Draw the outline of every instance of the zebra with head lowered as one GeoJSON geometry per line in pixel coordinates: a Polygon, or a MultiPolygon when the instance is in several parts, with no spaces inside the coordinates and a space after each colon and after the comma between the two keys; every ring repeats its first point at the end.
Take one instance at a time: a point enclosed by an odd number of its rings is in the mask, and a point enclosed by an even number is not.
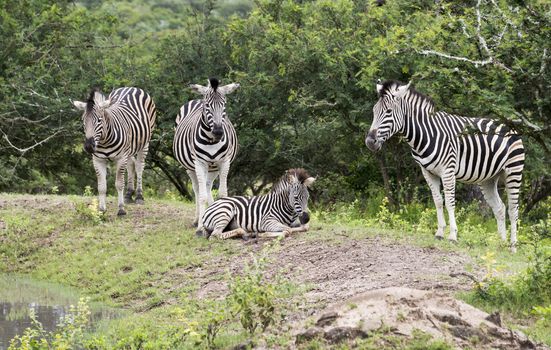
{"type": "Polygon", "coordinates": [[[98,180],[99,210],[103,212],[106,210],[106,186],[107,160],[115,160],[116,168],[116,179],[115,184],[118,195],[118,215],[125,215],[124,204],[124,199],[128,202],[132,202],[132,195],[136,194],[136,203],[143,203],[142,176],[144,164],[156,118],[156,107],[151,97],[141,89],[132,87],[123,87],[112,91],[108,98],[96,89],[92,90],[86,102],[73,101],[74,107],[84,111],[82,117],[84,125],[85,137],[84,150],[93,155],[93,163],[98,180]],[[123,199],[125,169],[128,170],[128,186],[126,195],[123,199]],[[134,180],[137,176],[136,191],[134,191],[134,180]]]}
{"type": "Polygon", "coordinates": [[[269,237],[284,237],[294,232],[303,232],[308,230],[309,215],[307,209],[309,195],[308,188],[316,180],[301,168],[296,169],[289,169],[273,187],[271,191],[265,195],[249,197],[243,196],[232,196],[219,199],[207,208],[202,220],[203,226],[199,229],[205,237],[226,239],[234,237],[248,237],[249,233],[256,233],[258,237],[264,238],[269,237]],[[297,219],[301,222],[299,227],[292,227],[297,219]]]}
{"type": "Polygon", "coordinates": [[[217,176],[220,176],[219,197],[227,197],[227,178],[231,162],[235,159],[238,148],[238,142],[236,132],[226,113],[226,96],[236,90],[240,85],[236,83],[220,86],[217,78],[210,78],[207,86],[193,84],[189,87],[194,91],[202,95],[202,100],[193,100],[182,106],[176,120],[176,127],[173,148],[175,157],[185,168],[191,180],[196,200],[196,222],[200,228],[202,224],[201,219],[204,213],[206,205],[213,203],[212,190],[212,185],[217,176]]]}
{"type": "Polygon", "coordinates": [[[497,188],[498,179],[504,180],[508,199],[508,211],[511,228],[511,248],[514,252],[517,238],[518,201],[525,155],[521,138],[505,126],[490,119],[465,117],[434,111],[434,104],[430,98],[397,81],[388,81],[377,84],[378,100],[373,109],[373,121],[365,141],[368,148],[373,151],[378,151],[384,142],[397,133],[402,134],[410,146],[414,160],[420,165],[423,174],[431,190],[437,211],[438,228],[436,234],[437,238],[442,239],[446,224],[443,211],[443,202],[439,185],[442,181],[450,225],[449,239],[453,241],[457,240],[457,227],[454,213],[456,180],[479,185],[496,218],[498,230],[502,240],[506,241],[505,206],[499,196],[497,188]]]}

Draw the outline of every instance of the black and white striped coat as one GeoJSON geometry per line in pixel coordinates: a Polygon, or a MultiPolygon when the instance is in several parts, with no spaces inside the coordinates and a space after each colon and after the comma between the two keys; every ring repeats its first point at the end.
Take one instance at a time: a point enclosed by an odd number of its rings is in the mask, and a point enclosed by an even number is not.
{"type": "Polygon", "coordinates": [[[220,176],[219,197],[227,197],[227,179],[231,162],[235,159],[238,149],[238,141],[235,129],[226,114],[226,96],[238,88],[239,84],[234,83],[219,87],[219,81],[214,78],[209,78],[208,86],[194,85],[189,86],[204,97],[200,100],[193,100],[182,106],[176,120],[176,127],[173,145],[174,156],[185,168],[192,182],[196,200],[196,222],[201,226],[201,218],[207,205],[213,203],[212,186],[216,177],[220,176]]]}
{"type": "Polygon", "coordinates": [[[303,169],[289,169],[267,195],[258,196],[235,196],[218,199],[212,205],[207,208],[203,218],[203,225],[199,232],[208,237],[214,237],[224,239],[239,236],[246,237],[250,233],[255,233],[260,237],[270,237],[285,236],[293,232],[307,231],[309,217],[307,209],[309,195],[308,188],[315,180],[303,169]],[[291,227],[298,218],[302,225],[298,227],[291,227]]]}
{"type": "Polygon", "coordinates": [[[133,201],[132,196],[136,193],[136,203],[143,203],[142,174],[152,132],[155,125],[156,113],[156,107],[151,97],[141,89],[133,87],[124,87],[113,90],[107,99],[101,92],[96,89],[92,90],[86,102],[73,101],[74,106],[84,111],[82,118],[84,125],[86,139],[84,145],[85,151],[93,155],[93,162],[98,181],[99,205],[99,210],[106,211],[105,201],[106,187],[107,161],[112,159],[116,164],[116,179],[115,183],[118,194],[118,215],[125,215],[124,200],[128,202],[133,201]],[[123,198],[124,184],[124,173],[128,169],[128,186],[126,196],[123,198]],[[136,178],[136,191],[134,191],[134,178],[136,178]]]}
{"type": "Polygon", "coordinates": [[[524,149],[520,136],[503,125],[490,119],[480,118],[470,118],[449,114],[445,112],[435,112],[432,100],[426,96],[405,85],[395,81],[388,81],[382,84],[377,84],[379,99],[373,108],[374,118],[365,142],[372,151],[378,151],[386,140],[396,133],[402,134],[411,147],[413,157],[421,167],[424,176],[431,190],[437,210],[438,226],[436,237],[442,239],[446,224],[443,211],[444,202],[440,192],[440,181],[443,185],[446,207],[449,215],[450,229],[449,240],[457,240],[457,228],[454,211],[455,207],[455,180],[479,185],[497,220],[498,230],[502,240],[506,240],[505,207],[499,196],[497,189],[498,180],[504,179],[508,200],[508,211],[511,227],[511,246],[514,251],[517,239],[518,201],[524,163],[524,149]]]}

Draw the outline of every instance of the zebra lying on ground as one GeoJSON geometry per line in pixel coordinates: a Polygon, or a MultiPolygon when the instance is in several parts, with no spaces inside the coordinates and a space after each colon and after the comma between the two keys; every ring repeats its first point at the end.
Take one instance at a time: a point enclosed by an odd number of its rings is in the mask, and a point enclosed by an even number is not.
{"type": "Polygon", "coordinates": [[[499,179],[504,179],[508,200],[508,210],[511,227],[511,248],[514,252],[517,238],[518,200],[524,162],[524,150],[521,137],[503,125],[490,119],[474,118],[452,115],[445,112],[434,112],[434,104],[430,98],[399,82],[389,81],[376,85],[379,98],[373,109],[373,121],[365,141],[368,148],[373,151],[378,151],[386,140],[396,133],[402,134],[411,147],[413,158],[421,166],[422,172],[431,190],[437,211],[438,227],[436,237],[442,239],[446,224],[443,211],[443,202],[440,190],[440,181],[443,183],[446,207],[449,215],[450,229],[449,239],[455,241],[457,237],[457,227],[454,213],[456,180],[479,185],[496,218],[498,230],[502,240],[506,240],[505,206],[499,197],[497,185],[499,179]]]}
{"type": "Polygon", "coordinates": [[[141,89],[132,87],[117,88],[110,94],[108,99],[96,89],[92,90],[86,102],[73,101],[74,107],[84,111],[82,116],[86,139],[84,145],[85,151],[93,155],[93,163],[98,180],[99,210],[104,212],[106,208],[105,200],[106,189],[107,160],[113,160],[116,164],[116,179],[115,184],[118,194],[118,215],[125,215],[124,200],[131,203],[134,192],[134,178],[137,177],[136,186],[136,203],[143,204],[142,177],[144,164],[156,118],[156,107],[151,97],[141,89]],[[123,200],[124,182],[124,173],[128,167],[128,187],[126,195],[123,200]]]}
{"type": "Polygon", "coordinates": [[[191,180],[196,200],[196,215],[195,222],[201,227],[201,219],[204,213],[206,205],[213,203],[212,190],[212,185],[218,175],[220,176],[219,197],[227,197],[227,177],[231,163],[235,158],[238,148],[238,142],[236,132],[225,111],[226,101],[225,96],[237,89],[241,85],[234,83],[219,87],[219,80],[210,77],[207,87],[199,85],[190,85],[192,90],[204,96],[201,100],[193,100],[182,106],[176,120],[176,127],[173,148],[175,157],[185,168],[191,180]]]}
{"type": "Polygon", "coordinates": [[[215,237],[225,239],[236,237],[246,237],[251,233],[256,233],[259,238],[274,237],[284,237],[294,232],[303,232],[308,230],[309,215],[307,209],[309,195],[308,188],[316,180],[303,169],[288,169],[267,195],[249,197],[241,196],[235,196],[218,199],[212,205],[208,207],[203,217],[203,226],[198,230],[198,234],[211,238],[215,237]],[[301,225],[297,227],[291,227],[298,218],[301,225]]]}

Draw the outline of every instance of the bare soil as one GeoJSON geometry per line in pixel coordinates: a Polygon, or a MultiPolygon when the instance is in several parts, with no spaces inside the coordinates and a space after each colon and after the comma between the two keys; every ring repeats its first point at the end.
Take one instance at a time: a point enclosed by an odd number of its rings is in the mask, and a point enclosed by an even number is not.
{"type": "MultiPolygon", "coordinates": [[[[449,274],[466,272],[464,267],[471,263],[471,258],[463,254],[431,248],[416,247],[393,242],[378,236],[359,239],[335,236],[335,239],[315,238],[316,230],[285,238],[280,243],[280,248],[269,252],[267,275],[283,275],[295,284],[305,286],[307,291],[303,296],[305,303],[303,316],[314,313],[330,303],[341,301],[357,294],[371,290],[389,287],[407,287],[425,290],[440,290],[452,292],[470,289],[472,283],[464,277],[454,278],[449,274]]],[[[227,292],[227,274],[241,273],[244,265],[271,243],[267,240],[248,241],[232,240],[224,243],[236,246],[241,252],[236,256],[221,256],[200,266],[173,270],[165,277],[171,280],[185,282],[191,280],[198,285],[195,296],[199,298],[223,297],[227,292]]],[[[179,288],[176,283],[173,288],[179,288]]]]}

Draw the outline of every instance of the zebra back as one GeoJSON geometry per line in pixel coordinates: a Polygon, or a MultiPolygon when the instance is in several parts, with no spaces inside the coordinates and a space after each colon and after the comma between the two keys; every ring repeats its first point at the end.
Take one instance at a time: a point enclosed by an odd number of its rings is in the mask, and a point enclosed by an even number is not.
{"type": "Polygon", "coordinates": [[[122,155],[129,156],[133,156],[148,146],[155,125],[156,117],[156,107],[151,96],[141,89],[133,87],[122,87],[114,90],[109,96],[109,105],[105,110],[105,122],[103,138],[99,140],[95,155],[102,158],[115,158],[122,155]]]}

